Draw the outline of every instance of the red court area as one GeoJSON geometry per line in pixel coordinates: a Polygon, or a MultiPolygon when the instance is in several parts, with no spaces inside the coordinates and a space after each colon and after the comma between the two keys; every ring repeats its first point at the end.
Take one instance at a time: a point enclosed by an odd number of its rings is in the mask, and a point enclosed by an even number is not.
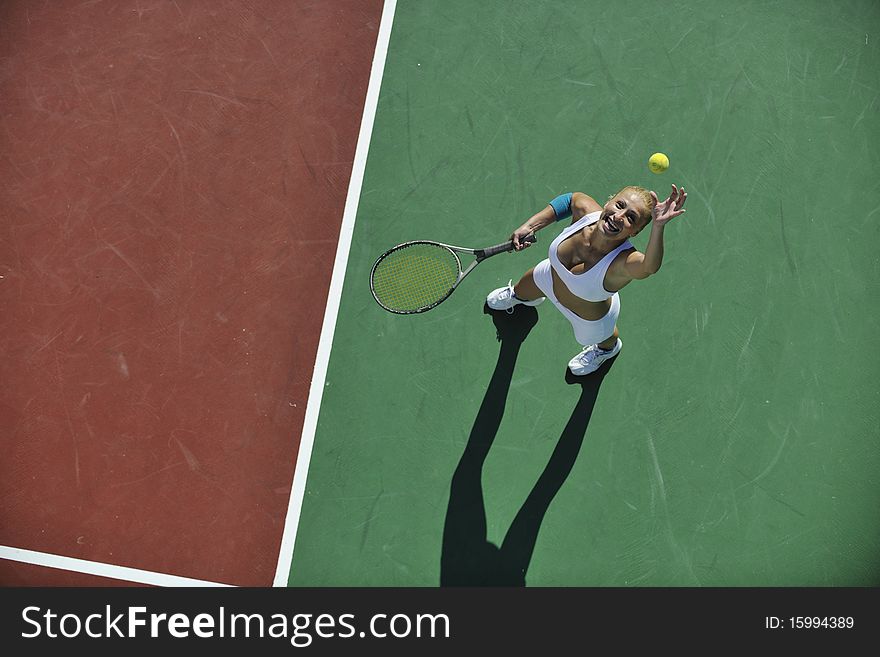
{"type": "MultiPolygon", "coordinates": [[[[0,3],[0,295],[0,545],[228,584],[260,586],[272,583],[382,8],[382,0],[240,1],[25,2],[0,3]]],[[[0,564],[0,584],[103,585],[107,580],[5,561],[0,564]]]]}

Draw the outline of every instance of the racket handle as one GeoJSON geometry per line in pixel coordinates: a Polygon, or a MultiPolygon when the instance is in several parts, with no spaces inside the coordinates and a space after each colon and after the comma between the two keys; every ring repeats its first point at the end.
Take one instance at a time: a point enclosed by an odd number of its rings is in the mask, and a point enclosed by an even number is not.
{"type": "MultiPolygon", "coordinates": [[[[477,255],[478,259],[484,259],[498,254],[504,252],[512,251],[514,248],[513,239],[504,243],[493,246],[477,251],[477,255]]],[[[533,243],[537,241],[537,237],[534,235],[529,235],[522,240],[524,242],[533,243]]]]}

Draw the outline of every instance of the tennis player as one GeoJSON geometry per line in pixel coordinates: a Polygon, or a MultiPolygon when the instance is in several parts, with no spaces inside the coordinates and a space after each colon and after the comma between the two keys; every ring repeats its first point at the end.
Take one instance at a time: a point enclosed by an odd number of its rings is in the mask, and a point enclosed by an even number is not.
{"type": "Polygon", "coordinates": [[[548,298],[571,323],[575,337],[584,348],[567,364],[573,375],[587,375],[597,370],[602,363],[618,354],[622,346],[617,325],[620,306],[618,291],[636,279],[644,279],[658,271],[662,263],[664,247],[664,228],[669,221],[685,212],[686,192],[673,184],[671,195],[661,203],[654,192],[638,186],[626,186],[602,205],[588,195],[578,192],[562,194],[514,231],[511,238],[517,251],[531,246],[524,238],[557,221],[571,217],[572,221],[550,245],[548,257],[523,275],[517,284],[496,289],[487,296],[489,308],[511,312],[516,305],[536,306],[548,298]],[[646,227],[651,222],[651,233],[644,253],[638,251],[628,240],[646,227]]]}

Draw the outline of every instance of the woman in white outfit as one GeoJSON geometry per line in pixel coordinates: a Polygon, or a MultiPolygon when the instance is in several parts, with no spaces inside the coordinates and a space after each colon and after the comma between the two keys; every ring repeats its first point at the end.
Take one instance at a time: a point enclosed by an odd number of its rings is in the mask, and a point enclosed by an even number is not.
{"type": "Polygon", "coordinates": [[[602,206],[590,196],[579,192],[563,194],[552,200],[549,205],[529,219],[511,235],[517,251],[531,246],[523,239],[544,227],[570,216],[572,222],[550,245],[548,258],[524,274],[518,283],[494,290],[486,299],[491,309],[513,311],[514,306],[520,304],[536,306],[547,297],[572,324],[575,336],[584,349],[569,362],[569,368],[574,375],[585,375],[597,370],[602,363],[617,354],[622,346],[616,324],[620,306],[618,291],[635,279],[644,279],[658,271],[662,263],[664,227],[669,221],[685,212],[682,207],[688,195],[673,184],[671,195],[661,203],[653,191],[634,186],[625,187],[602,206]],[[637,251],[629,241],[651,222],[653,227],[644,253],[637,251]]]}

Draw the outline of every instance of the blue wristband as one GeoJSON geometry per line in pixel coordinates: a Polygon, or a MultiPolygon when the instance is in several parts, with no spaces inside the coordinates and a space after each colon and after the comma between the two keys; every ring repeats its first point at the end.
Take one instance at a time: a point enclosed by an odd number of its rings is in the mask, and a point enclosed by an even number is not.
{"type": "Polygon", "coordinates": [[[567,193],[558,196],[549,202],[552,207],[556,216],[556,221],[570,217],[572,213],[571,209],[572,193],[567,193]]]}

